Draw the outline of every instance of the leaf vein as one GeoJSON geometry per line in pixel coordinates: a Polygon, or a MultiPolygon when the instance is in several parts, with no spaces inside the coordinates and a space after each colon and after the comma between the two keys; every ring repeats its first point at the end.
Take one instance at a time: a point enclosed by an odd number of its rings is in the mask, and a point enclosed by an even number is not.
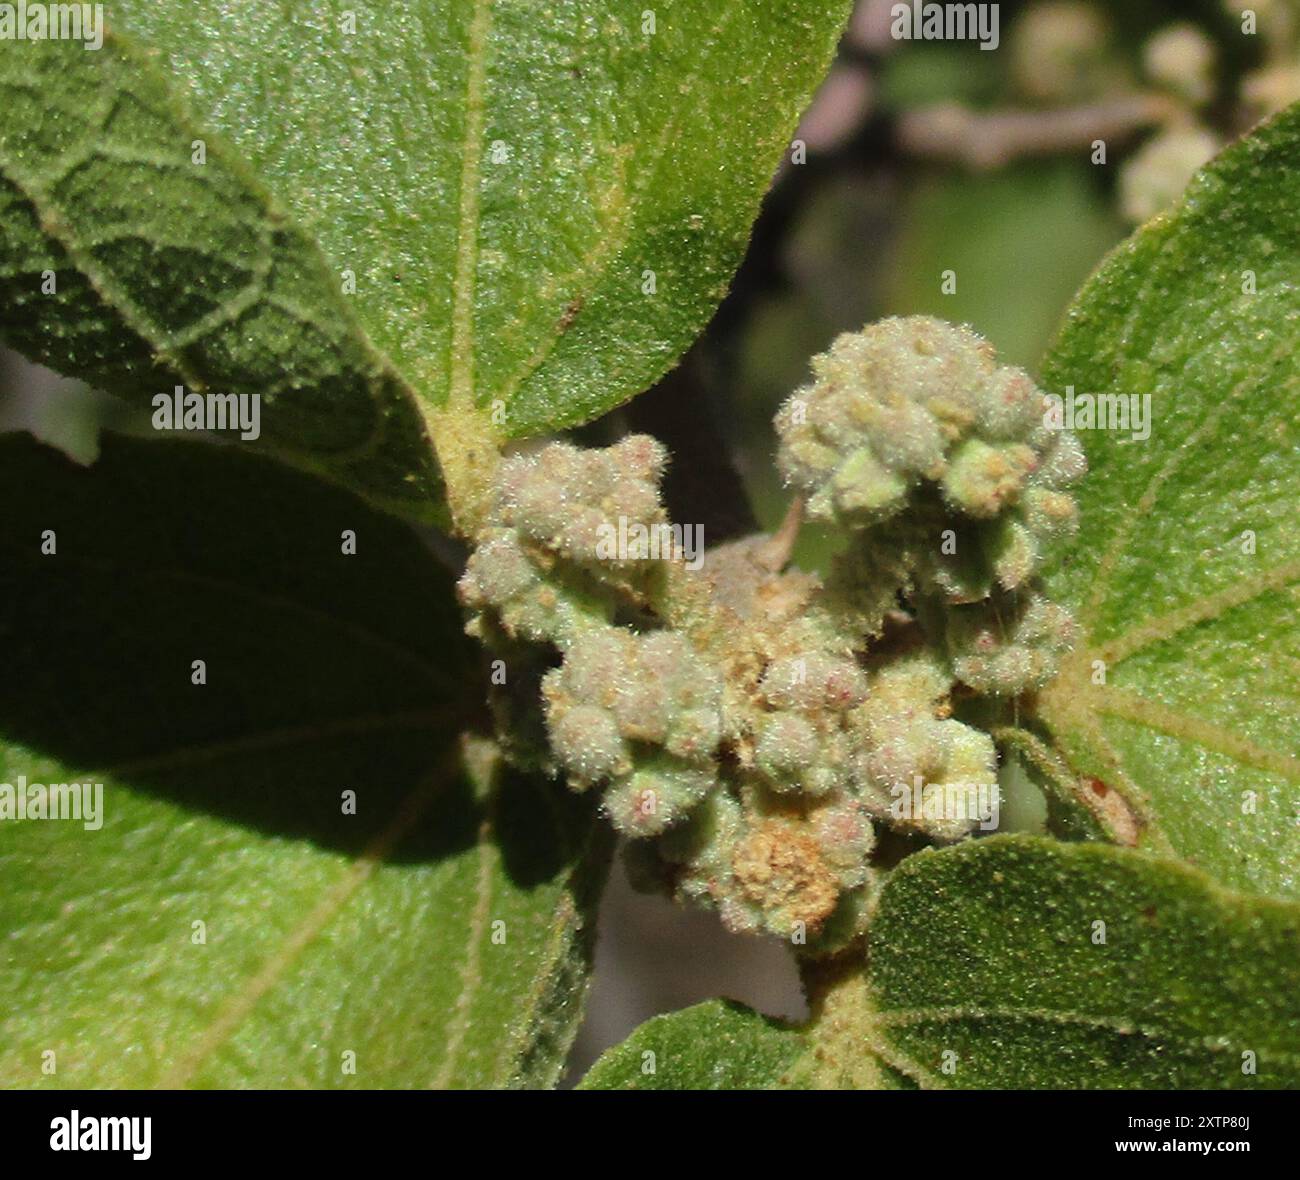
{"type": "Polygon", "coordinates": [[[486,105],[486,63],[491,23],[491,0],[476,0],[468,32],[465,118],[452,310],[452,337],[449,370],[448,403],[460,410],[471,412],[474,406],[474,306],[476,271],[478,263],[481,171],[486,105]]]}
{"type": "Polygon", "coordinates": [[[302,952],[316,940],[425,814],[437,794],[436,785],[446,772],[446,767],[437,768],[403,800],[391,822],[341,876],[254,975],[222,1005],[209,1025],[200,1033],[187,1051],[163,1074],[156,1088],[181,1089],[191,1083],[206,1060],[237,1031],[263,998],[284,979],[302,952]]]}

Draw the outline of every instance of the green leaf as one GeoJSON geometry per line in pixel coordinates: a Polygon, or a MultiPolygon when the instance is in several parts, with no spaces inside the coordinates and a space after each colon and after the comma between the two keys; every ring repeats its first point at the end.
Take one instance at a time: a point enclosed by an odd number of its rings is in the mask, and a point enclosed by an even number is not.
{"type": "Polygon", "coordinates": [[[580,1089],[724,1090],[781,1088],[791,1084],[790,1072],[808,1050],[804,1037],[794,1028],[769,1019],[740,1004],[722,1000],[711,1000],[683,1010],[653,1018],[637,1028],[627,1040],[600,1056],[579,1085],[580,1089]]]}
{"type": "Polygon", "coordinates": [[[1137,442],[1131,430],[1082,430],[1091,472],[1078,489],[1082,530],[1046,580],[1050,593],[1078,611],[1084,639],[1041,701],[1041,712],[1075,773],[1095,780],[1094,789],[1121,792],[1144,825],[1141,846],[1181,856],[1233,888],[1300,899],[1300,833],[1295,804],[1300,777],[1300,644],[1294,624],[1300,575],[1300,440],[1295,409],[1300,360],[1300,243],[1293,229],[1300,218],[1300,112],[1295,107],[1226,151],[1195,179],[1179,207],[1147,225],[1118,250],[1079,294],[1046,365],[1045,385],[1050,391],[1150,396],[1150,438],[1137,442]]]}
{"type": "Polygon", "coordinates": [[[1184,866],[1101,844],[1063,844],[1034,837],[994,837],[908,858],[890,877],[870,933],[870,971],[875,1007],[871,1045],[894,1067],[926,1086],[1017,1088],[1293,1088],[1300,1085],[1300,905],[1233,894],[1184,866]]]}
{"type": "Polygon", "coordinates": [[[323,250],[333,269],[357,274],[356,313],[371,337],[430,405],[505,406],[505,432],[516,437],[585,421],[642,391],[675,361],[707,322],[740,258],[760,200],[799,113],[825,72],[849,6],[844,0],[693,0],[614,6],[567,0],[547,6],[474,0],[321,0],[287,7],[278,0],[192,0],[184,5],[125,0],[113,8],[117,27],[155,49],[207,124],[232,140],[323,250]]]}
{"type": "Polygon", "coordinates": [[[440,494],[438,473],[415,396],[365,338],[339,283],[319,252],[239,160],[183,113],[155,65],[113,37],[96,53],[73,41],[0,42],[0,99],[7,114],[0,128],[0,331],[7,343],[39,361],[145,406],[180,384],[195,392],[260,396],[263,402],[261,447],[364,492],[377,503],[417,516],[434,518],[440,494]],[[194,163],[201,142],[205,159],[194,163]]]}
{"type": "MultiPolygon", "coordinates": [[[[585,421],[639,393],[679,358],[722,298],[793,122],[826,69],[849,6],[842,0],[776,0],[760,9],[741,0],[687,0],[616,10],[568,0],[545,9],[480,0],[426,0],[397,7],[372,0],[322,0],[288,9],[277,0],[171,5],[125,0],[113,10],[117,49],[94,54],[70,44],[41,57],[70,72],[49,115],[24,47],[9,50],[10,162],[28,138],[60,140],[28,171],[62,192],[62,204],[35,219],[90,251],[105,231],[130,226],[144,234],[112,248],[133,289],[164,283],[154,251],[175,250],[174,217],[184,217],[205,247],[167,260],[193,282],[209,282],[221,298],[174,300],[172,333],[198,333],[204,316],[224,310],[265,257],[265,204],[235,184],[220,188],[232,209],[213,226],[203,226],[218,187],[187,172],[191,133],[151,80],[143,103],[118,104],[118,115],[90,95],[140,90],[120,73],[129,39],[157,51],[177,93],[208,129],[233,143],[288,213],[319,244],[333,275],[356,274],[351,307],[368,336],[429,409],[451,401],[457,411],[504,409],[492,428],[520,436],[585,421]],[[107,119],[111,154],[64,159],[59,129],[93,132],[107,119]]],[[[56,353],[54,320],[44,330],[45,353],[56,353]]],[[[325,314],[310,303],[313,328],[325,314]]],[[[457,429],[444,425],[449,449],[457,429]]]]}
{"type": "Polygon", "coordinates": [[[481,700],[480,674],[449,592],[449,577],[415,534],[340,490],[229,447],[106,437],[100,462],[86,470],[21,435],[0,440],[0,783],[103,782],[102,828],[72,819],[0,820],[0,984],[11,997],[0,1032],[0,1076],[8,1086],[366,1087],[544,1085],[555,1081],[578,1019],[590,946],[590,909],[604,859],[586,801],[552,786],[504,773],[483,741],[458,742],[467,702],[481,700]],[[342,553],[343,530],[355,531],[356,555],[342,553]],[[194,684],[193,660],[205,660],[206,683],[194,684]],[[52,1050],[57,1073],[42,1072],[52,1050]]]}

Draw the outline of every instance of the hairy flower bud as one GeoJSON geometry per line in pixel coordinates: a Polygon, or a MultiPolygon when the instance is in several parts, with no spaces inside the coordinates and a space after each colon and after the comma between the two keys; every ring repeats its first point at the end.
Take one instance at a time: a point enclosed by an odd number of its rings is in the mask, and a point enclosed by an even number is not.
{"type": "Polygon", "coordinates": [[[956,677],[976,691],[988,695],[1012,696],[1045,685],[1057,671],[1061,657],[1074,643],[1076,628],[1070,612],[1037,594],[1015,605],[1012,617],[1001,617],[987,603],[955,609],[948,618],[947,638],[956,677]]]}
{"type": "Polygon", "coordinates": [[[793,394],[777,414],[776,426],[782,441],[777,462],[787,482],[806,496],[809,517],[861,526],[885,521],[904,508],[908,491],[923,479],[940,479],[947,465],[947,452],[975,423],[977,399],[995,374],[992,349],[972,331],[927,317],[886,319],[859,332],[840,335],[829,351],[813,359],[814,382],[793,394]]]}
{"type": "Polygon", "coordinates": [[[580,787],[585,787],[599,781],[627,773],[631,768],[627,751],[616,720],[611,712],[598,706],[579,704],[565,710],[553,719],[550,733],[554,751],[560,763],[568,769],[571,782],[580,787]]]}
{"type": "Polygon", "coordinates": [[[713,777],[707,770],[692,766],[666,753],[645,758],[632,774],[614,783],[606,792],[603,802],[605,811],[616,829],[632,838],[658,835],[679,822],[707,796],[713,784],[713,777]]]}
{"type": "Polygon", "coordinates": [[[620,548],[620,539],[665,526],[658,485],[667,458],[661,444],[647,436],[633,435],[612,447],[590,451],[559,442],[508,457],[501,465],[487,524],[458,587],[462,603],[480,615],[491,612],[509,636],[567,647],[581,630],[608,622],[639,576],[651,566],[649,555],[620,548]]]}
{"type": "Polygon", "coordinates": [[[780,819],[762,819],[752,826],[736,846],[731,864],[738,889],[738,900],[752,905],[761,917],[762,925],[774,934],[790,937],[799,924],[817,931],[834,911],[840,891],[833,870],[827,865],[818,841],[798,824],[780,819]]]}
{"type": "Polygon", "coordinates": [[[766,701],[774,708],[812,710],[821,709],[842,710],[860,704],[867,694],[866,676],[853,660],[814,650],[796,655],[788,655],[769,664],[761,680],[760,687],[766,701]]]}
{"type": "Polygon", "coordinates": [[[996,750],[988,735],[948,716],[950,677],[934,653],[922,652],[899,660],[879,670],[873,678],[871,696],[861,711],[865,745],[857,760],[857,777],[863,804],[878,818],[941,840],[954,840],[970,831],[976,821],[968,808],[960,814],[929,810],[916,804],[916,791],[959,789],[971,800],[997,788],[996,750]]]}
{"type": "MultiPolygon", "coordinates": [[[[788,482],[806,497],[808,517],[834,522],[852,530],[867,564],[891,572],[889,577],[938,589],[956,602],[986,597],[997,584],[1009,590],[1026,583],[1039,569],[1048,542],[1067,534],[1075,518],[1074,501],[1062,490],[1084,472],[1082,452],[1072,435],[1049,424],[1050,405],[1023,370],[997,366],[990,346],[974,333],[924,316],[886,320],[837,339],[828,353],[814,360],[815,383],[795,393],[776,416],[781,443],[778,461],[788,482]]],[[[861,584],[864,561],[850,557],[834,589],[844,599],[844,586],[861,584]]]]}
{"type": "Polygon", "coordinates": [[[555,442],[532,452],[509,457],[502,465],[494,516],[502,525],[515,528],[521,536],[550,551],[581,563],[598,560],[597,548],[610,529],[616,530],[619,519],[649,525],[663,521],[657,486],[667,458],[661,444],[647,436],[631,436],[612,447],[594,452],[555,442]]]}
{"type": "Polygon", "coordinates": [[[599,781],[607,781],[606,809],[618,830],[635,836],[664,830],[704,797],[716,773],[713,758],[719,737],[720,680],[681,634],[661,631],[642,634],[611,626],[589,630],[573,641],[560,667],[545,676],[542,689],[554,755],[574,787],[584,789],[599,781]]]}

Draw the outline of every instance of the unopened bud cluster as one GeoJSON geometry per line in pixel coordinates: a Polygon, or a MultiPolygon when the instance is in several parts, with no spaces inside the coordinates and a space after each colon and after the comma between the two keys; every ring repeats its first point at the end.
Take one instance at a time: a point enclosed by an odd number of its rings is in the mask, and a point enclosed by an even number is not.
{"type": "Polygon", "coordinates": [[[813,364],[814,381],[787,400],[775,419],[781,443],[777,462],[788,484],[806,498],[807,516],[846,527],[868,566],[893,569],[919,592],[937,591],[954,602],[984,598],[997,586],[1012,591],[1028,583],[1040,568],[1048,543],[1072,534],[1077,522],[1076,504],[1066,489],[1086,470],[1082,452],[1073,436],[1047,424],[1045,397],[1022,369],[997,365],[991,346],[972,331],[927,316],[886,319],[858,333],[841,335],[813,364]]]}
{"type": "Polygon", "coordinates": [[[637,435],[605,450],[584,451],[558,442],[505,461],[481,538],[459,587],[474,631],[499,650],[548,649],[559,665],[524,677],[521,691],[544,718],[549,765],[577,791],[600,791],[603,810],[629,843],[626,857],[636,882],[717,910],[730,929],[778,934],[815,953],[831,953],[862,932],[874,892],[872,854],[880,824],[944,842],[969,834],[973,817],[899,811],[898,799],[916,785],[996,790],[997,757],[989,735],[953,714],[958,695],[1012,696],[1046,684],[1073,634],[1069,616],[1031,588],[1046,543],[1072,529],[1076,510],[1065,488],[1083,472],[1082,456],[1072,436],[1044,425],[1042,395],[1022,371],[998,366],[988,346],[967,329],[918,318],[888,321],[842,339],[814,363],[816,379],[778,414],[781,471],[805,499],[807,515],[845,530],[848,550],[826,583],[771,560],[769,537],[750,538],[719,547],[698,570],[679,561],[618,558],[601,545],[616,523],[664,524],[658,488],[666,457],[654,441],[637,435]]]}
{"type": "Polygon", "coordinates": [[[547,674],[542,687],[552,747],[572,786],[580,790],[605,785],[604,806],[617,828],[629,836],[651,836],[665,831],[705,798],[716,782],[715,754],[720,740],[722,684],[718,669],[703,659],[683,635],[666,629],[644,633],[611,626],[586,631],[568,648],[561,667],[547,674]]]}
{"type": "Polygon", "coordinates": [[[488,520],[458,588],[463,602],[474,611],[484,612],[512,638],[552,642],[564,649],[583,631],[611,619],[617,600],[614,590],[632,591],[652,570],[649,560],[620,560],[603,556],[602,544],[623,518],[648,530],[665,523],[659,499],[659,483],[667,457],[660,443],[640,434],[604,450],[585,450],[558,442],[503,461],[488,520]]]}
{"type": "Polygon", "coordinates": [[[1012,696],[1044,687],[1057,671],[1060,660],[1076,639],[1076,624],[1067,610],[1037,594],[1032,594],[1020,600],[1008,599],[1001,604],[981,603],[955,608],[948,616],[947,639],[953,672],[958,680],[983,695],[1012,696]]]}

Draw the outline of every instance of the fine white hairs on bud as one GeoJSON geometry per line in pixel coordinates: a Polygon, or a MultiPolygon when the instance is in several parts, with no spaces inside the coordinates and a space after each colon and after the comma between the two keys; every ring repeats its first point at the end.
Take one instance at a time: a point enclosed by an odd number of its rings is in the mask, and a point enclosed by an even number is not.
{"type": "Polygon", "coordinates": [[[1013,696],[1042,687],[1055,675],[1062,655],[1073,645],[1077,627],[1068,611],[1037,594],[1013,605],[1011,617],[1005,617],[985,603],[954,609],[948,619],[947,637],[956,678],[983,695],[1013,696]]]}
{"type": "MultiPolygon", "coordinates": [[[[1044,395],[1023,370],[997,365],[992,347],[971,330],[928,317],[891,318],[839,338],[813,362],[814,382],[796,393],[777,415],[778,464],[787,482],[805,498],[807,516],[849,529],[871,566],[901,568],[902,580],[942,593],[955,603],[985,597],[997,586],[1011,590],[1027,584],[1041,566],[1047,546],[1075,528],[1077,506],[1065,490],[1086,468],[1080,445],[1068,431],[1053,428],[1044,395]],[[804,408],[798,419],[790,410],[796,404],[804,408]]],[[[860,568],[846,576],[859,583],[860,568]]]]}

